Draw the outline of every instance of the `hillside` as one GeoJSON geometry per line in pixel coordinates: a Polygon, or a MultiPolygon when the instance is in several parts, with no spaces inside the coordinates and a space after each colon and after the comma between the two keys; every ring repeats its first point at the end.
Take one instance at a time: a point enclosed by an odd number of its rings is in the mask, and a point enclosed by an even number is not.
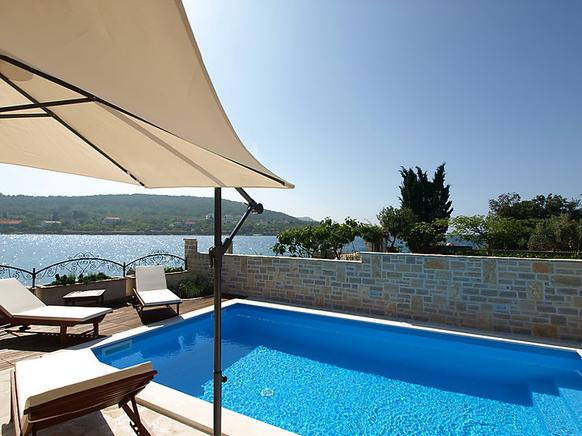
{"type": "MultiPolygon", "coordinates": [[[[164,233],[213,234],[213,199],[204,197],[170,196],[137,194],[129,195],[107,195],[76,197],[51,196],[47,197],[25,196],[21,195],[11,196],[0,194],[0,233],[164,233]]],[[[241,230],[241,234],[275,234],[282,229],[305,224],[300,219],[278,212],[266,210],[260,215],[251,215],[241,230]]],[[[246,208],[244,203],[227,200],[222,200],[223,226],[225,233],[232,229],[246,208]]]]}

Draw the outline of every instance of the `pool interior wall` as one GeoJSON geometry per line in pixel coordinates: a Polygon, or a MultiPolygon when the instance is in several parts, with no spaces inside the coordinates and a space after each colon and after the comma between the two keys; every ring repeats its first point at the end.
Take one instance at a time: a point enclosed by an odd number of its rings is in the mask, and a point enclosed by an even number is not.
{"type": "MultiPolygon", "coordinates": [[[[574,351],[528,345],[342,318],[247,304],[238,302],[223,309],[223,367],[229,380],[224,386],[224,406],[236,411],[301,434],[376,434],[380,432],[422,432],[428,434],[456,433],[551,434],[582,434],[582,384],[580,355],[574,351]]],[[[121,368],[149,360],[158,371],[156,382],[205,400],[212,401],[212,313],[208,312],[181,322],[94,349],[95,356],[103,362],[121,368]]]]}

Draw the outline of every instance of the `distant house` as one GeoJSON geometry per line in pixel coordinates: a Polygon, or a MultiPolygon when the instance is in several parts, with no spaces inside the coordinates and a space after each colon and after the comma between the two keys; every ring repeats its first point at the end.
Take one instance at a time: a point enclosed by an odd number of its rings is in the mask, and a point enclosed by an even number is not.
{"type": "Polygon", "coordinates": [[[122,222],[121,218],[116,216],[108,216],[103,219],[103,223],[106,224],[118,224],[122,222]]]}
{"type": "Polygon", "coordinates": [[[43,220],[41,224],[43,227],[58,226],[62,224],[62,222],[58,220],[43,220]]]}
{"type": "Polygon", "coordinates": [[[229,223],[233,221],[234,221],[234,219],[233,215],[228,215],[228,214],[223,216],[223,223],[229,223]]]}
{"type": "Polygon", "coordinates": [[[208,220],[213,220],[214,218],[214,213],[208,213],[210,214],[206,214],[205,219],[208,220]]]}
{"type": "Polygon", "coordinates": [[[196,225],[197,221],[193,219],[188,220],[184,221],[184,226],[186,226],[190,227],[196,225]]]}
{"type": "Polygon", "coordinates": [[[21,219],[16,219],[0,218],[0,228],[4,228],[15,227],[19,226],[23,223],[21,219]]]}

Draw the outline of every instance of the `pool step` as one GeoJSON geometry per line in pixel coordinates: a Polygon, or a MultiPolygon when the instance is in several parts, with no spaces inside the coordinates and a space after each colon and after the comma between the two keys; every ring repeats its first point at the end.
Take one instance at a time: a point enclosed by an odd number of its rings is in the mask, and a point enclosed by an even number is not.
{"type": "Polygon", "coordinates": [[[582,375],[578,372],[577,376],[575,376],[562,386],[558,388],[560,395],[564,400],[570,409],[572,414],[578,423],[582,423],[582,375]]]}
{"type": "Polygon", "coordinates": [[[538,412],[547,429],[549,434],[553,436],[561,436],[582,435],[582,427],[577,413],[567,402],[561,395],[561,389],[558,389],[551,381],[534,381],[527,383],[532,395],[533,406],[538,412]]]}
{"type": "Polygon", "coordinates": [[[582,391],[574,389],[568,388],[559,388],[560,395],[563,399],[571,411],[572,414],[579,424],[582,422],[582,391]]]}

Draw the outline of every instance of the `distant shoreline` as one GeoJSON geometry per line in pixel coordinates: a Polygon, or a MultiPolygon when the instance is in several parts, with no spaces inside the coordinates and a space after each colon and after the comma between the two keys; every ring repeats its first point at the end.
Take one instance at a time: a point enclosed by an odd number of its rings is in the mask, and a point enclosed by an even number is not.
{"type": "MultiPolygon", "coordinates": [[[[73,231],[51,232],[41,232],[28,231],[24,232],[0,232],[0,235],[136,235],[140,236],[157,235],[175,235],[190,236],[188,235],[197,236],[213,236],[213,234],[197,233],[172,232],[164,231],[138,232],[124,231],[120,232],[84,231],[73,231]]],[[[244,236],[275,236],[277,235],[266,234],[246,233],[242,232],[237,235],[244,236]]],[[[230,232],[223,232],[223,235],[228,235],[230,232]]]]}
{"type": "MultiPolygon", "coordinates": [[[[214,230],[213,198],[141,194],[64,197],[22,196],[4,195],[0,194],[0,234],[41,234],[54,235],[58,234],[103,235],[176,235],[189,234],[212,235],[214,230]]],[[[247,235],[274,235],[283,230],[306,225],[305,217],[300,219],[284,213],[265,209],[262,214],[254,214],[246,221],[241,233],[247,235]]],[[[222,203],[222,232],[227,233],[234,229],[240,217],[247,209],[247,204],[224,199],[222,203]]]]}

